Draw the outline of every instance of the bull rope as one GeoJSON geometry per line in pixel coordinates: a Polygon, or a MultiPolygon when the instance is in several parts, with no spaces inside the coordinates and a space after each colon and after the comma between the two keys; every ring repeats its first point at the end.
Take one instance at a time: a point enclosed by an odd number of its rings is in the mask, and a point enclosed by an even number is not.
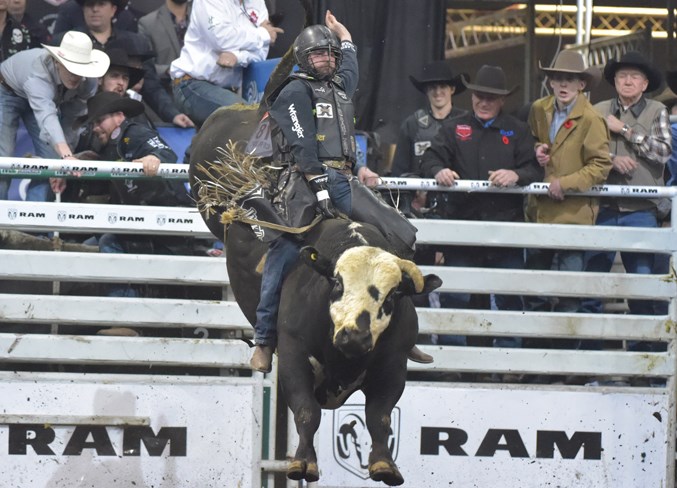
{"type": "Polygon", "coordinates": [[[238,150],[235,142],[229,141],[226,148],[217,147],[218,158],[208,166],[201,164],[197,164],[197,171],[206,175],[205,179],[196,178],[198,186],[196,203],[200,212],[209,216],[220,213],[220,222],[226,226],[236,221],[251,225],[255,225],[292,234],[301,234],[306,232],[322,220],[322,216],[317,215],[310,224],[302,227],[291,227],[260,220],[252,217],[251,213],[241,207],[238,202],[247,195],[258,187],[268,189],[275,178],[274,173],[279,172],[281,168],[263,164],[261,158],[238,150]],[[222,207],[227,210],[221,211],[222,207]]]}

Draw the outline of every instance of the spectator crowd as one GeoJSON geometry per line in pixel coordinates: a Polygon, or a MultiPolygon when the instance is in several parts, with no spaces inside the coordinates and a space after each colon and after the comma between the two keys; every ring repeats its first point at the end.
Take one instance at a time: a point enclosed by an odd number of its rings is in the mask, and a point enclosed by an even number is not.
{"type": "MultiPolygon", "coordinates": [[[[444,60],[427,64],[420,73],[412,73],[410,80],[428,102],[412,114],[404,114],[390,175],[433,178],[442,186],[452,186],[458,180],[487,180],[496,187],[524,186],[536,182],[550,183],[547,196],[498,193],[420,192],[402,199],[403,212],[418,217],[481,221],[524,222],[658,228],[669,214],[669,203],[662,199],[603,198],[575,195],[599,184],[664,186],[677,178],[673,142],[677,129],[670,124],[668,112],[677,101],[677,73],[663,73],[643,53],[630,50],[599,69],[590,66],[579,52],[562,50],[552,63],[539,65],[551,94],[532,102],[515,116],[504,111],[506,99],[515,92],[500,65],[484,65],[471,77],[444,60]],[[612,98],[593,105],[587,96],[601,83],[608,83],[616,92],[612,98]],[[665,77],[672,97],[657,101],[649,96],[663,86],[665,77]],[[466,90],[472,94],[470,106],[457,106],[454,97],[466,90]]],[[[0,156],[13,156],[19,121],[23,122],[35,148],[35,155],[42,158],[119,160],[141,162],[147,175],[156,175],[160,163],[175,163],[184,156],[175,154],[156,129],[159,122],[198,129],[217,108],[243,102],[241,86],[244,67],[265,59],[282,30],[271,23],[264,0],[165,0],[160,7],[137,20],[126,9],[127,0],[70,0],[60,5],[53,33],[49,33],[26,12],[26,0],[0,0],[0,156]]],[[[614,252],[538,249],[443,247],[416,254],[420,264],[518,269],[609,272],[616,256],[614,252]]],[[[26,199],[49,202],[59,193],[65,201],[122,203],[136,205],[193,205],[184,188],[159,180],[87,183],[55,178],[30,182],[26,199]]],[[[602,312],[602,301],[573,298],[506,295],[475,297],[468,294],[442,293],[430,300],[434,305],[453,308],[491,308],[516,311],[602,312]]],[[[190,252],[185,243],[106,235],[96,240],[102,252],[190,252]]],[[[667,273],[669,264],[664,257],[639,253],[620,253],[627,273],[667,273]]],[[[631,314],[665,314],[665,304],[646,300],[628,302],[631,314]]],[[[550,347],[603,348],[597,340],[573,344],[563,341],[550,347]]],[[[524,347],[522,338],[496,338],[495,347],[524,347]]],[[[466,345],[467,337],[439,336],[439,344],[466,345]]],[[[10,179],[0,176],[0,199],[7,199],[10,179]]],[[[632,350],[653,350],[656,344],[633,343],[632,350]]],[[[118,288],[110,293],[129,297],[135,290],[118,288]]]]}

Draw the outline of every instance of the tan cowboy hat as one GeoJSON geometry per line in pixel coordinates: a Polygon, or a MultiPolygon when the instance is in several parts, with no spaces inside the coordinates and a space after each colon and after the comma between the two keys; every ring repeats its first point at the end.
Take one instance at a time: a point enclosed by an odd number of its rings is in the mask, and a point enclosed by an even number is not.
{"type": "Polygon", "coordinates": [[[539,61],[539,69],[549,75],[558,73],[567,74],[573,74],[577,75],[586,82],[586,90],[589,90],[598,84],[601,80],[602,74],[600,69],[595,67],[586,67],[585,59],[581,53],[571,50],[564,50],[559,52],[551,67],[543,67],[539,61]]]}
{"type": "Polygon", "coordinates": [[[87,100],[87,114],[77,118],[73,125],[74,128],[79,126],[86,125],[105,115],[123,111],[126,117],[134,117],[143,113],[144,109],[143,103],[128,97],[123,97],[114,92],[100,92],[87,100]]]}
{"type": "Polygon", "coordinates": [[[464,85],[471,90],[477,92],[506,96],[511,94],[517,90],[518,86],[508,89],[506,77],[503,69],[497,66],[484,65],[478,70],[474,84],[469,83],[463,76],[462,80],[464,85]]]}
{"type": "Polygon", "coordinates": [[[109,57],[102,51],[93,49],[92,42],[88,35],[77,31],[68,31],[64,35],[59,46],[51,46],[42,44],[58,62],[64,66],[70,73],[87,78],[97,78],[103,76],[108,69],[110,62],[109,57]]]}

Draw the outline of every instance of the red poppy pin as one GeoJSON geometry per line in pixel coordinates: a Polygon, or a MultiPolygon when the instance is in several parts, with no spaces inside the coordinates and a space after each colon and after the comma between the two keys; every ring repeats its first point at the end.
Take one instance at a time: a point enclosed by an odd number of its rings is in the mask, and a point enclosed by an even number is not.
{"type": "Polygon", "coordinates": [[[572,120],[568,119],[563,124],[566,129],[569,129],[574,125],[572,120]]]}
{"type": "Polygon", "coordinates": [[[510,142],[508,137],[507,136],[503,136],[502,139],[502,141],[504,145],[508,145],[510,142]]]}

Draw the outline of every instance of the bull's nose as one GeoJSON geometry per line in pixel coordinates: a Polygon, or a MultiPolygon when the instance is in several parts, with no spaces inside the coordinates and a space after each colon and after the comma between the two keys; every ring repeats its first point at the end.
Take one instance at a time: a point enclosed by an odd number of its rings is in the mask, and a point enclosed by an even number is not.
{"type": "Polygon", "coordinates": [[[337,332],[334,339],[334,346],[343,353],[346,357],[351,358],[362,356],[371,350],[372,344],[371,335],[369,330],[346,329],[344,328],[337,332]]]}

